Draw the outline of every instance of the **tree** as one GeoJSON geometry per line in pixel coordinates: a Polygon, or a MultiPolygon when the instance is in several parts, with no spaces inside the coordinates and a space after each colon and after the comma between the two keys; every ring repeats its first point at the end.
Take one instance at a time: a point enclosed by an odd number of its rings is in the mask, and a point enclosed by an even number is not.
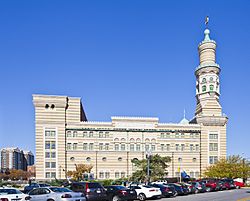
{"type": "Polygon", "coordinates": [[[90,173],[92,168],[93,168],[93,165],[81,164],[75,164],[75,170],[73,171],[68,171],[67,174],[68,177],[72,177],[75,180],[79,180],[83,178],[83,174],[86,173],[90,173]]]}
{"type": "MultiPolygon", "coordinates": [[[[149,162],[150,175],[151,181],[162,179],[167,176],[167,172],[166,168],[168,167],[167,162],[168,164],[171,160],[171,158],[167,156],[168,157],[162,157],[158,154],[150,156],[150,164],[149,162]]],[[[135,181],[147,181],[147,159],[137,160],[139,159],[133,159],[131,161],[135,167],[137,167],[138,170],[133,173],[131,179],[135,181]]]]}
{"type": "Polygon", "coordinates": [[[206,177],[223,178],[246,178],[250,176],[250,166],[249,162],[245,161],[245,159],[238,155],[232,155],[227,158],[223,158],[219,160],[216,164],[213,165],[208,167],[205,171],[204,174],[206,177]]]}

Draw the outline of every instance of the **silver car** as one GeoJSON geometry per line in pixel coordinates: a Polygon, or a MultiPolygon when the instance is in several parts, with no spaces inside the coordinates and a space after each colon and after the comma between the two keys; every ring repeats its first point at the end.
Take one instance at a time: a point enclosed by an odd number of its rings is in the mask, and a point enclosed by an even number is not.
{"type": "Polygon", "coordinates": [[[86,201],[86,198],[84,194],[82,193],[80,193],[74,192],[67,188],[57,187],[43,187],[45,188],[41,188],[33,189],[33,190],[29,192],[30,200],[33,201],[86,201]]]}

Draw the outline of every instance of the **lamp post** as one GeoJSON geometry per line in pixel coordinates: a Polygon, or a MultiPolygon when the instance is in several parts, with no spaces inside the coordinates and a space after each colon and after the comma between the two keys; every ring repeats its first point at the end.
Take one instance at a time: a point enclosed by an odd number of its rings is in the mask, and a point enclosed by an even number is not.
{"type": "Polygon", "coordinates": [[[147,166],[147,183],[151,182],[150,181],[150,158],[152,154],[152,153],[151,149],[147,149],[149,150],[146,150],[147,166]]]}

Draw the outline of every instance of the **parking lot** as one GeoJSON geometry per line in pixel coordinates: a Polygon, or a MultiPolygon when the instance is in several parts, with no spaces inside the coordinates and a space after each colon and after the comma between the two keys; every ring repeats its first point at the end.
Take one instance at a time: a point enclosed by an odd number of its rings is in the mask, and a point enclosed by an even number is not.
{"type": "Polygon", "coordinates": [[[212,192],[207,193],[193,194],[185,196],[178,196],[174,198],[163,198],[160,200],[167,201],[250,201],[250,188],[244,188],[240,189],[237,189],[224,191],[212,192]]]}

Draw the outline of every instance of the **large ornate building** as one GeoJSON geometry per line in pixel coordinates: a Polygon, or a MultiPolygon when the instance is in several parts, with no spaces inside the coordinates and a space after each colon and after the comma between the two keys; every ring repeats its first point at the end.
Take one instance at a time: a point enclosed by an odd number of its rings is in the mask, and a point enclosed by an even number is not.
{"type": "Polygon", "coordinates": [[[195,114],[195,118],[190,121],[184,118],[180,123],[160,123],[158,118],[130,117],[111,117],[111,122],[96,122],[88,121],[84,112],[80,98],[64,96],[37,95],[33,95],[33,101],[35,108],[36,152],[36,175],[37,179],[65,178],[68,170],[74,170],[76,164],[84,163],[93,165],[92,171],[95,178],[101,179],[127,177],[135,170],[131,162],[133,158],[141,159],[145,158],[147,150],[151,150],[152,154],[159,154],[163,156],[170,156],[172,159],[168,169],[168,176],[171,177],[179,176],[179,169],[184,170],[192,177],[199,177],[208,165],[215,163],[220,158],[226,156],[226,133],[227,117],[223,115],[221,106],[219,102],[220,92],[220,68],[215,59],[216,53],[216,42],[210,39],[208,29],[204,31],[205,37],[198,47],[200,62],[195,71],[196,81],[196,96],[197,104],[195,114]]]}

